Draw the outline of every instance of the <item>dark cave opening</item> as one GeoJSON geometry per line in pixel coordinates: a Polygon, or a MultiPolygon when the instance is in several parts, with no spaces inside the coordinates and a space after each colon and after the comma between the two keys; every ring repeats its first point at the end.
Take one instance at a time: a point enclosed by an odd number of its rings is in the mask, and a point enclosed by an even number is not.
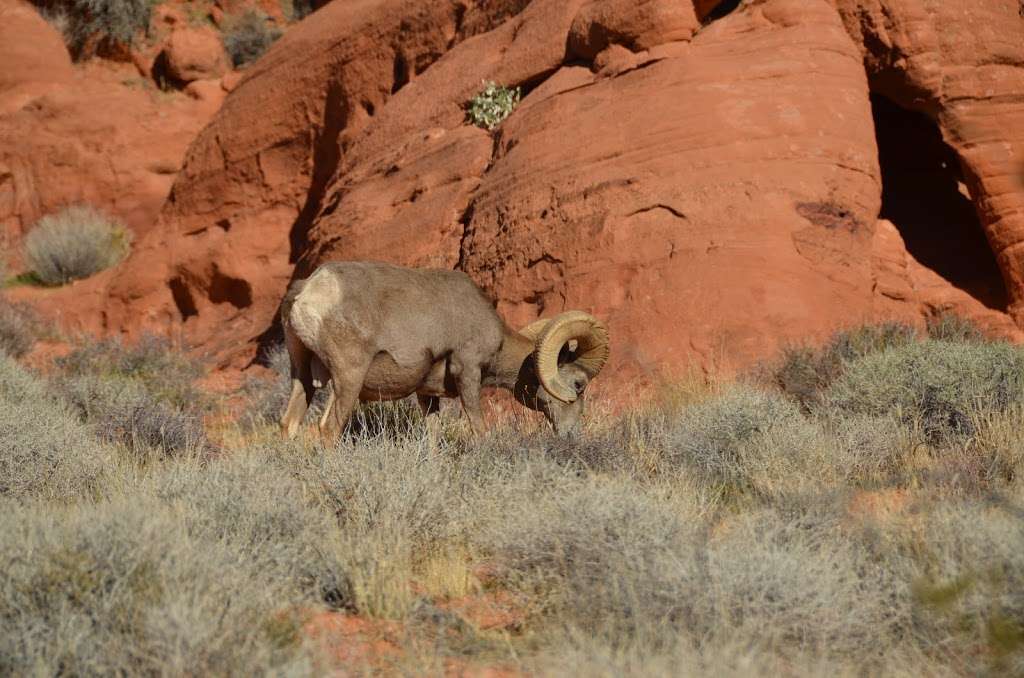
{"type": "Polygon", "coordinates": [[[186,283],[179,275],[170,280],[169,285],[172,296],[180,314],[183,322],[194,316],[198,316],[198,310],[194,299],[186,283]]]}
{"type": "Polygon", "coordinates": [[[694,7],[698,18],[704,26],[728,15],[740,6],[741,0],[695,0],[694,7]]]}
{"type": "Polygon", "coordinates": [[[880,217],[891,221],[899,231],[910,254],[919,262],[990,308],[1006,311],[1008,297],[1003,279],[963,179],[958,155],[944,141],[936,124],[924,114],[903,109],[883,96],[872,94],[871,100],[883,187],[880,217]]]}

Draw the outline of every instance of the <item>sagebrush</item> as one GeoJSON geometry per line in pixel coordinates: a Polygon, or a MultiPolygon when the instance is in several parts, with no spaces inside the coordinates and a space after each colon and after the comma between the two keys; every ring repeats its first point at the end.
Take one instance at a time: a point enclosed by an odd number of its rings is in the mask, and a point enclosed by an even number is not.
{"type": "Polygon", "coordinates": [[[131,234],[123,224],[94,208],[80,205],[66,208],[55,214],[46,216],[39,220],[25,237],[24,250],[25,260],[37,278],[45,284],[58,285],[85,278],[116,265],[128,255],[131,243],[131,234]]]}
{"type": "Polygon", "coordinates": [[[20,358],[31,350],[41,332],[41,322],[32,309],[25,304],[13,303],[0,296],[0,352],[5,352],[12,357],[20,358]]]}
{"type": "Polygon", "coordinates": [[[209,399],[202,394],[195,383],[203,373],[203,367],[198,361],[175,349],[165,339],[145,335],[136,343],[127,345],[116,339],[87,341],[56,361],[55,389],[81,418],[92,425],[102,441],[122,444],[126,448],[144,456],[154,452],[161,455],[204,454],[213,449],[202,424],[202,417],[209,407],[209,399]]]}
{"type": "Polygon", "coordinates": [[[260,11],[250,9],[239,15],[227,18],[222,28],[223,34],[223,44],[234,65],[237,69],[258,60],[283,33],[279,28],[271,24],[267,16],[260,11]]]}
{"type": "Polygon", "coordinates": [[[84,59],[96,53],[110,53],[129,48],[148,35],[154,0],[58,0],[51,2],[36,0],[42,14],[63,36],[73,57],[77,59],[84,59]]]}

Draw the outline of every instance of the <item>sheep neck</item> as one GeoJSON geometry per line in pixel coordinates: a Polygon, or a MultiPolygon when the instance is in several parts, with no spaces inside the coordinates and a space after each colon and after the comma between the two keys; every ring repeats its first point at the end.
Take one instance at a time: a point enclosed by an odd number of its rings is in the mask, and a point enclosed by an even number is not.
{"type": "Polygon", "coordinates": [[[513,390],[518,380],[524,363],[534,351],[534,342],[514,330],[506,329],[502,345],[493,363],[484,375],[483,382],[484,386],[500,387],[513,390]]]}

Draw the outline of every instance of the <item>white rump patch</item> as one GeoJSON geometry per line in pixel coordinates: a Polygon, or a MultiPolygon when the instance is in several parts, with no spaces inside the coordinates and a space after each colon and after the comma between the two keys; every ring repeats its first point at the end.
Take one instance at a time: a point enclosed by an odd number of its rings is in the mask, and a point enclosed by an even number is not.
{"type": "Polygon", "coordinates": [[[293,304],[290,314],[291,325],[296,334],[306,346],[315,351],[318,345],[318,339],[323,323],[324,315],[341,303],[342,291],[339,281],[327,271],[319,270],[312,275],[303,289],[297,296],[293,304]]]}

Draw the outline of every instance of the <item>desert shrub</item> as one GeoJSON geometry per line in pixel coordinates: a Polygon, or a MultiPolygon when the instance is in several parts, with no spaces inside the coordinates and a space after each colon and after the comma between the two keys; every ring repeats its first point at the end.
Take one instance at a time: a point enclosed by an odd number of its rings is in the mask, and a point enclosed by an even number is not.
{"type": "Polygon", "coordinates": [[[824,397],[825,406],[835,412],[884,416],[896,411],[907,422],[919,422],[927,439],[932,442],[941,442],[956,437],[972,436],[976,431],[971,418],[978,411],[1000,412],[1024,402],[1024,353],[1019,348],[1003,343],[970,343],[924,340],[869,355],[847,365],[843,374],[829,388],[824,397]]]}
{"type": "Polygon", "coordinates": [[[194,472],[176,488],[184,494],[170,498],[135,492],[130,498],[64,512],[16,512],[2,517],[0,559],[5,575],[0,586],[0,672],[7,674],[134,675],[140,674],[221,675],[276,673],[312,673],[301,639],[301,606],[317,599],[307,592],[310,561],[318,557],[317,541],[323,538],[303,520],[314,519],[299,501],[301,492],[276,477],[272,486],[254,484],[249,477],[194,472]],[[225,517],[210,513],[220,507],[232,510],[225,517]],[[234,501],[223,501],[210,494],[225,495],[234,501]]]}
{"type": "Polygon", "coordinates": [[[84,342],[66,356],[57,359],[56,365],[64,377],[81,377],[86,376],[134,382],[142,388],[156,401],[165,403],[178,408],[196,410],[207,404],[194,382],[203,374],[203,368],[199,362],[172,348],[168,340],[150,335],[142,337],[137,343],[127,346],[117,338],[111,338],[84,342]]]}
{"type": "Polygon", "coordinates": [[[487,525],[477,536],[508,570],[510,581],[523,589],[541,591],[551,612],[581,627],[586,632],[622,637],[641,633],[647,620],[686,623],[688,601],[681,594],[680,583],[695,575],[697,563],[689,554],[693,546],[691,531],[675,506],[631,483],[571,481],[561,480],[557,491],[538,492],[536,487],[529,509],[521,509],[515,519],[487,525]]]}
{"type": "Polygon", "coordinates": [[[944,313],[937,316],[929,318],[926,325],[927,334],[930,338],[938,340],[969,342],[981,342],[986,340],[985,335],[977,325],[969,320],[952,313],[944,313]]]}
{"type": "Polygon", "coordinates": [[[100,490],[106,465],[110,457],[109,452],[95,441],[89,432],[61,402],[49,396],[44,384],[9,357],[0,353],[0,497],[22,501],[41,499],[64,501],[93,495],[100,490]]]}
{"type": "Polygon", "coordinates": [[[914,516],[892,523],[882,534],[886,548],[881,555],[889,568],[903,572],[911,587],[916,631],[925,649],[945,659],[959,675],[1018,675],[1024,666],[1024,524],[1020,519],[1021,504],[1005,499],[982,502],[975,500],[960,501],[946,498],[928,504],[914,516]]]}
{"type": "MultiPolygon", "coordinates": [[[[244,429],[249,430],[262,426],[278,424],[291,393],[290,365],[288,353],[283,344],[274,344],[263,351],[259,361],[271,369],[272,373],[270,378],[247,377],[242,386],[242,391],[247,403],[246,408],[239,420],[244,429]]],[[[328,398],[329,388],[320,388],[316,393],[306,413],[305,422],[316,422],[322,414],[328,398]]]]}
{"type": "Polygon", "coordinates": [[[239,15],[226,18],[223,27],[223,44],[236,68],[244,66],[258,60],[283,33],[280,29],[268,23],[268,17],[260,11],[250,9],[239,15]]]}
{"type": "Polygon", "coordinates": [[[0,352],[5,352],[12,357],[19,358],[30,351],[34,345],[38,335],[40,323],[30,307],[22,304],[12,303],[0,296],[0,352]]]}
{"type": "Polygon", "coordinates": [[[25,258],[36,277],[46,284],[57,285],[88,277],[117,264],[127,256],[131,242],[130,232],[119,222],[90,207],[73,205],[56,214],[43,217],[26,236],[24,247],[25,258]]]}
{"type": "Polygon", "coordinates": [[[116,51],[133,45],[140,35],[148,34],[153,0],[58,0],[51,2],[36,0],[44,17],[63,35],[73,57],[77,60],[91,56],[94,51],[116,51]]]}
{"type": "Polygon", "coordinates": [[[537,598],[551,631],[570,629],[579,636],[596,639],[615,652],[639,647],[648,654],[679,648],[702,648],[742,636],[744,645],[772,648],[783,656],[790,649],[837,657],[848,653],[864,659],[889,644],[898,631],[909,623],[910,605],[906,586],[876,564],[862,547],[849,541],[832,518],[772,511],[725,517],[712,533],[699,505],[690,504],[665,490],[618,480],[579,480],[547,489],[511,520],[480,529],[480,535],[507,569],[506,580],[537,598]]]}
{"type": "Polygon", "coordinates": [[[854,486],[887,481],[900,477],[906,472],[911,450],[914,444],[912,432],[895,417],[891,415],[874,416],[870,415],[843,414],[823,423],[835,451],[834,462],[842,466],[849,483],[854,486]]]}
{"type": "Polygon", "coordinates": [[[287,20],[291,22],[296,22],[301,20],[313,12],[316,9],[314,0],[281,0],[281,5],[282,11],[287,20]]]}
{"type": "Polygon", "coordinates": [[[137,382],[130,379],[83,375],[62,380],[60,391],[84,421],[92,424],[99,438],[105,442],[120,443],[128,449],[144,454],[154,450],[163,455],[186,454],[204,454],[214,449],[207,437],[200,418],[196,412],[179,408],[158,399],[137,382]]]}
{"type": "Polygon", "coordinates": [[[250,558],[266,576],[282,580],[308,600],[322,602],[338,607],[351,606],[350,582],[338,558],[338,535],[333,517],[309,496],[312,488],[303,484],[301,476],[294,471],[304,456],[296,447],[280,444],[250,449],[240,458],[225,457],[203,464],[190,460],[172,465],[153,477],[148,486],[156,497],[174,507],[190,507],[182,519],[190,533],[206,540],[232,544],[251,553],[250,558]]]}
{"type": "Polygon", "coordinates": [[[519,87],[510,88],[491,82],[486,82],[483,89],[470,100],[467,106],[467,120],[473,124],[486,129],[492,130],[511,114],[520,101],[521,91],[519,87]]]}
{"type": "Polygon", "coordinates": [[[908,582],[901,578],[901,572],[885,567],[873,554],[841,531],[839,522],[829,515],[795,514],[765,509],[727,519],[720,536],[707,543],[706,575],[693,592],[694,634],[739,633],[744,637],[774,645],[791,646],[832,657],[854,656],[866,659],[890,646],[911,624],[911,604],[908,582]]]}
{"type": "Polygon", "coordinates": [[[341,558],[351,580],[355,609],[374,616],[400,617],[410,611],[414,599],[409,584],[415,569],[414,554],[435,543],[458,538],[461,513],[449,501],[462,489],[457,471],[449,458],[431,452],[424,435],[397,438],[387,437],[346,439],[335,449],[289,461],[307,486],[317,488],[315,500],[325,513],[336,516],[341,535],[341,558]]]}
{"type": "Polygon", "coordinates": [[[842,374],[845,365],[852,360],[893,347],[907,344],[915,339],[916,333],[912,327],[893,322],[867,325],[836,333],[823,347],[793,346],[783,349],[781,358],[769,369],[769,380],[783,392],[793,398],[806,410],[819,403],[823,391],[842,374]]]}
{"type": "Polygon", "coordinates": [[[794,405],[779,395],[747,386],[737,386],[724,392],[719,396],[684,410],[666,431],[665,447],[668,461],[674,465],[683,466],[714,482],[742,486],[746,471],[742,466],[742,447],[755,437],[785,423],[801,419],[802,415],[794,405]]]}

